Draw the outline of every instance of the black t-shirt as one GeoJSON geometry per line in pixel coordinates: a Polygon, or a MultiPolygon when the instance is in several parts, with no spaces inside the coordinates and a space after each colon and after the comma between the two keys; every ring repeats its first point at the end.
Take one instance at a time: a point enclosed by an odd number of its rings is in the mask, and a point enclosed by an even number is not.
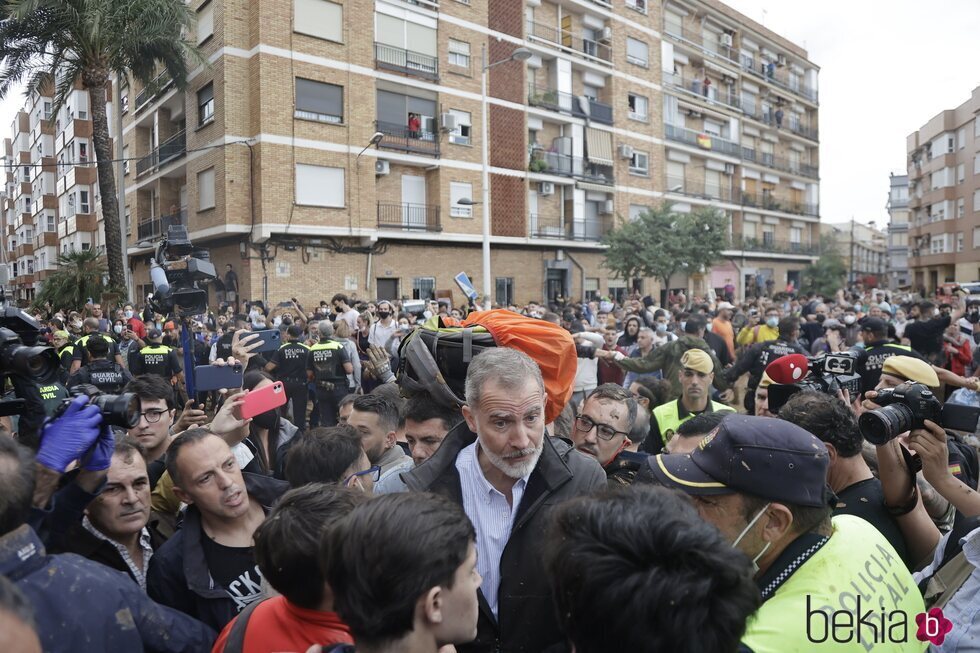
{"type": "Polygon", "coordinates": [[[261,586],[262,576],[254,557],[253,547],[227,547],[216,542],[202,532],[201,542],[209,574],[216,584],[224,588],[235,604],[238,613],[252,602],[265,598],[261,586]]]}
{"type": "Polygon", "coordinates": [[[942,337],[944,330],[951,324],[951,318],[947,316],[923,321],[919,320],[908,323],[903,334],[909,339],[911,347],[918,352],[925,355],[938,353],[942,351],[942,337]]]}
{"type": "Polygon", "coordinates": [[[909,553],[900,529],[894,519],[889,513],[884,503],[883,491],[879,479],[871,478],[855,483],[838,493],[839,502],[834,511],[834,515],[845,514],[860,517],[874,526],[889,542],[907,565],[913,565],[916,561],[910,560],[909,553]]]}
{"type": "Polygon", "coordinates": [[[101,337],[108,343],[109,351],[107,358],[113,361],[118,353],[118,347],[116,341],[105,333],[91,333],[80,338],[73,345],[74,348],[72,357],[72,361],[77,360],[81,361],[81,365],[87,365],[90,360],[87,349],[87,342],[89,337],[101,337]]]}
{"type": "Polygon", "coordinates": [[[285,381],[306,381],[307,362],[310,349],[300,342],[290,342],[281,346],[273,355],[270,362],[276,364],[275,373],[277,379],[285,381]]]}

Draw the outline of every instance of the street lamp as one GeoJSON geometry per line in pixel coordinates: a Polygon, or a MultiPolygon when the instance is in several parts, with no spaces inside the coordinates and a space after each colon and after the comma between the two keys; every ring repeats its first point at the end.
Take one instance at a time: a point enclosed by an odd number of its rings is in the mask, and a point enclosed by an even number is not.
{"type": "MultiPolygon", "coordinates": [[[[488,149],[489,136],[488,129],[488,109],[487,80],[489,68],[512,61],[525,61],[534,55],[528,48],[518,47],[507,58],[488,64],[486,44],[482,46],[481,68],[481,107],[482,129],[482,197],[483,212],[482,253],[482,264],[484,303],[484,309],[489,310],[491,305],[490,224],[489,160],[488,149]]],[[[458,204],[471,206],[475,203],[471,199],[467,205],[461,199],[458,204]]]]}

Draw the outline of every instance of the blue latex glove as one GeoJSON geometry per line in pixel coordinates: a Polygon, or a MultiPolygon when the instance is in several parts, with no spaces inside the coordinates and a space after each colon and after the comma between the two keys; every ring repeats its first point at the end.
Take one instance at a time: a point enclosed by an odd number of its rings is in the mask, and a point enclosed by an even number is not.
{"type": "Polygon", "coordinates": [[[109,468],[114,449],[114,435],[111,427],[107,424],[103,423],[91,454],[81,467],[88,471],[103,471],[109,468]]]}
{"type": "Polygon", "coordinates": [[[40,447],[36,456],[36,461],[51,470],[63,473],[70,463],[80,458],[99,437],[102,420],[99,408],[90,404],[87,395],[74,398],[62,416],[48,423],[43,427],[40,447]]]}

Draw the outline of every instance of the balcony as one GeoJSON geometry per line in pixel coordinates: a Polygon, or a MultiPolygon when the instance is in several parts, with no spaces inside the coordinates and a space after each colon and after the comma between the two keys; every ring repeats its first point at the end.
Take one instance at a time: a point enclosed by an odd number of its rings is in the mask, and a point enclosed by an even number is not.
{"type": "Polygon", "coordinates": [[[534,150],[529,163],[529,171],[591,181],[606,184],[614,184],[614,179],[613,167],[593,163],[582,157],[576,157],[548,151],[534,150]]]}
{"type": "Polygon", "coordinates": [[[775,66],[771,68],[765,63],[757,62],[752,56],[740,55],[740,63],[743,70],[762,80],[814,103],[818,102],[818,95],[816,89],[800,82],[790,82],[788,75],[784,73],[785,66],[781,67],[775,66]]]}
{"type": "Polygon", "coordinates": [[[819,216],[819,206],[815,204],[809,204],[791,200],[776,197],[769,193],[752,193],[740,192],[740,203],[744,206],[776,211],[780,211],[793,214],[812,216],[819,216]]]}
{"type": "Polygon", "coordinates": [[[378,229],[398,229],[408,231],[441,232],[440,207],[436,205],[401,203],[378,201],[377,206],[378,229]]]}
{"type": "Polygon", "coordinates": [[[174,225],[187,226],[187,211],[183,210],[176,213],[158,217],[152,217],[142,221],[137,226],[137,242],[154,239],[166,235],[170,226],[174,225]]]}
{"type": "Polygon", "coordinates": [[[745,237],[740,234],[733,234],[728,245],[728,249],[756,252],[809,255],[814,256],[820,254],[819,243],[807,243],[782,240],[766,237],[761,238],[745,237]]]}
{"type": "Polygon", "coordinates": [[[550,239],[599,242],[611,227],[611,219],[600,218],[593,220],[564,220],[559,217],[547,217],[537,214],[529,214],[529,238],[536,239],[550,239]]]}
{"type": "Polygon", "coordinates": [[[664,23],[664,33],[674,40],[684,42],[695,46],[703,52],[713,55],[737,64],[738,62],[736,50],[731,47],[719,44],[716,51],[705,46],[704,38],[701,33],[682,25],[670,24],[664,23]]]}
{"type": "Polygon", "coordinates": [[[604,124],[613,124],[613,111],[612,106],[584,96],[579,96],[551,89],[539,87],[529,84],[528,101],[529,105],[543,108],[560,113],[590,120],[604,124]]]}
{"type": "Polygon", "coordinates": [[[376,130],[386,135],[376,146],[380,149],[395,150],[438,157],[440,153],[438,134],[422,130],[411,130],[405,125],[376,121],[376,130]]]}
{"type": "Polygon", "coordinates": [[[72,215],[58,224],[58,234],[59,238],[63,238],[77,232],[94,232],[97,228],[97,219],[95,214],[89,213],[80,213],[72,215]]]}
{"type": "Polygon", "coordinates": [[[708,104],[721,104],[739,110],[741,106],[740,98],[733,92],[727,89],[721,89],[713,82],[706,87],[703,79],[687,78],[670,73],[664,73],[664,81],[667,86],[681,91],[688,95],[708,104]]]}
{"type": "Polygon", "coordinates": [[[668,175],[666,178],[668,192],[680,194],[690,197],[703,199],[724,201],[731,202],[735,200],[735,194],[732,189],[712,184],[702,183],[698,188],[692,183],[685,182],[684,178],[679,177],[675,177],[668,175]]]}
{"type": "Polygon", "coordinates": [[[33,256],[33,243],[22,243],[15,248],[13,252],[13,258],[18,258],[30,256],[33,256]]]}
{"type": "Polygon", "coordinates": [[[155,77],[136,97],[136,112],[141,111],[149,102],[171,86],[173,80],[165,70],[155,77]]]}
{"type": "Polygon", "coordinates": [[[140,159],[137,163],[137,176],[140,176],[148,172],[156,170],[161,166],[173,160],[186,154],[186,130],[180,130],[148,155],[140,159]]]}
{"type": "Polygon", "coordinates": [[[398,72],[436,81],[439,79],[438,72],[438,58],[391,45],[375,42],[374,44],[376,68],[398,72]]]}
{"type": "Polygon", "coordinates": [[[48,232],[45,232],[35,235],[34,240],[34,245],[37,250],[44,247],[58,247],[58,238],[57,233],[53,231],[48,232]]]}
{"type": "Polygon", "coordinates": [[[715,135],[705,133],[670,124],[665,124],[665,135],[667,139],[736,157],[741,157],[741,148],[738,144],[715,135]]]}
{"type": "Polygon", "coordinates": [[[815,179],[818,177],[818,172],[815,166],[792,161],[787,158],[778,156],[771,153],[763,152],[759,152],[753,149],[742,147],[742,159],[751,162],[780,171],[786,172],[815,179]]]}
{"type": "Polygon", "coordinates": [[[575,36],[569,32],[565,31],[558,27],[529,20],[526,23],[527,38],[532,41],[543,42],[556,47],[568,53],[577,55],[598,63],[612,65],[612,51],[609,45],[596,41],[575,36]]]}
{"type": "Polygon", "coordinates": [[[808,127],[804,125],[797,119],[785,119],[781,122],[777,122],[775,112],[771,110],[763,111],[759,105],[754,103],[750,105],[746,104],[741,107],[743,114],[769,126],[774,126],[778,129],[785,129],[793,133],[813,141],[819,141],[819,134],[817,129],[808,127]]]}

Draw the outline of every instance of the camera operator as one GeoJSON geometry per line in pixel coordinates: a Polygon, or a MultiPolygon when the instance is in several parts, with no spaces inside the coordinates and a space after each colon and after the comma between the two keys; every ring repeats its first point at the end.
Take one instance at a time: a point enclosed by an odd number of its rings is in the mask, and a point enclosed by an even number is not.
{"type": "Polygon", "coordinates": [[[799,318],[790,316],[778,320],[778,335],[775,339],[771,339],[755,344],[743,351],[734,365],[726,370],[723,374],[728,384],[733,384],[746,372],[750,373],[744,404],[746,409],[751,415],[754,411],[755,392],[768,364],[780,357],[795,353],[806,355],[806,350],[797,342],[800,331],[799,318]]]}
{"type": "Polygon", "coordinates": [[[111,362],[107,359],[111,348],[109,342],[99,337],[88,338],[85,348],[88,353],[89,363],[83,366],[69,377],[67,387],[71,388],[81,384],[89,384],[94,386],[104,393],[113,394],[119,393],[125,384],[132,380],[133,376],[119,362],[111,362]]]}

